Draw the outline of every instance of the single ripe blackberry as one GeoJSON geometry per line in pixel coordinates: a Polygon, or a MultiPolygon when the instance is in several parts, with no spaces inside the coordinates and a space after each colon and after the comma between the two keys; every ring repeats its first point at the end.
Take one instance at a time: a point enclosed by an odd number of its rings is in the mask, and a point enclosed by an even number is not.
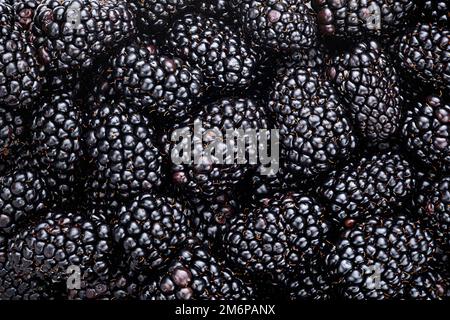
{"type": "Polygon", "coordinates": [[[155,54],[155,49],[151,44],[143,45],[134,44],[125,47],[112,59],[109,80],[115,87],[115,92],[139,110],[144,110],[151,114],[155,114],[161,118],[167,117],[181,119],[192,113],[199,99],[203,94],[205,89],[202,72],[198,68],[193,68],[179,58],[155,54]]]}
{"type": "Polygon", "coordinates": [[[24,220],[37,215],[45,209],[45,204],[48,196],[44,182],[33,170],[23,168],[11,171],[0,178],[0,231],[10,233],[14,231],[18,224],[24,220]]]}
{"type": "Polygon", "coordinates": [[[349,109],[356,127],[362,137],[372,142],[384,142],[395,134],[400,124],[402,97],[400,93],[399,76],[394,66],[387,58],[379,44],[374,41],[361,42],[348,51],[334,57],[327,71],[328,78],[335,85],[349,109]]]}
{"type": "Polygon", "coordinates": [[[283,162],[287,172],[302,178],[314,178],[333,169],[338,162],[348,160],[356,145],[356,139],[351,126],[345,114],[336,92],[328,81],[324,80],[320,73],[312,69],[299,68],[295,67],[281,68],[272,88],[268,106],[276,128],[279,128],[280,140],[280,151],[282,166],[283,162]]]}
{"type": "Polygon", "coordinates": [[[276,283],[281,282],[290,274],[295,275],[304,271],[308,263],[321,255],[321,251],[329,235],[330,229],[323,210],[314,199],[300,194],[288,192],[283,194],[276,194],[272,198],[263,200],[259,203],[242,212],[231,221],[229,233],[224,236],[224,245],[227,258],[236,268],[256,279],[260,277],[269,278],[276,283]]]}
{"type": "Polygon", "coordinates": [[[330,173],[329,177],[318,187],[318,193],[328,207],[333,218],[337,223],[347,225],[353,224],[356,220],[363,221],[371,216],[378,216],[383,214],[392,215],[396,210],[406,206],[411,203],[415,188],[416,180],[413,169],[410,164],[399,155],[390,152],[362,158],[358,161],[330,173]]]}
{"type": "MultiPolygon", "coordinates": [[[[109,264],[111,252],[110,235],[109,227],[98,217],[92,217],[88,219],[79,214],[71,213],[50,212],[44,218],[36,220],[21,231],[10,241],[8,251],[8,258],[17,277],[26,283],[39,282],[42,286],[36,288],[37,292],[51,293],[49,298],[53,299],[70,298],[75,299],[79,297],[96,298],[95,292],[91,291],[90,295],[86,295],[86,290],[91,290],[91,284],[100,279],[107,279],[109,274],[109,264]],[[70,281],[70,267],[79,267],[80,282],[81,290],[69,288],[70,281]]],[[[100,292],[105,288],[97,288],[100,292]]]]}
{"type": "Polygon", "coordinates": [[[426,21],[436,22],[444,26],[448,26],[450,19],[450,2],[447,0],[421,0],[421,5],[420,9],[422,14],[422,18],[428,19],[426,21]]]}
{"type": "Polygon", "coordinates": [[[327,258],[327,265],[329,269],[339,296],[346,299],[355,299],[359,300],[370,299],[376,300],[402,298],[413,279],[426,268],[434,253],[434,242],[430,234],[419,224],[411,221],[402,215],[398,217],[383,219],[379,217],[375,217],[357,225],[352,229],[344,232],[327,258]]]}
{"type": "Polygon", "coordinates": [[[253,289],[248,286],[220,261],[210,254],[208,248],[195,242],[188,242],[171,261],[168,267],[160,274],[156,280],[146,287],[141,296],[141,299],[148,300],[240,300],[253,298],[253,289]]]}
{"type": "Polygon", "coordinates": [[[138,23],[141,28],[142,32],[151,34],[160,33],[164,33],[168,28],[173,18],[186,10],[189,6],[195,2],[194,0],[130,0],[129,5],[138,23]]]}
{"type": "Polygon", "coordinates": [[[422,300],[444,300],[450,285],[447,279],[441,275],[438,271],[432,270],[427,271],[417,275],[410,281],[408,289],[406,290],[405,299],[422,300]]]}
{"type": "Polygon", "coordinates": [[[432,95],[417,101],[409,108],[403,125],[402,134],[409,152],[422,163],[437,172],[450,171],[450,146],[449,142],[450,128],[450,105],[447,98],[436,95],[432,95]]]}
{"type": "Polygon", "coordinates": [[[373,36],[390,35],[395,31],[405,27],[414,13],[417,7],[417,1],[413,0],[369,0],[365,1],[343,0],[312,0],[312,7],[317,12],[318,27],[321,34],[350,40],[364,36],[373,36]]]}
{"type": "Polygon", "coordinates": [[[171,256],[176,253],[176,249],[188,238],[189,228],[189,219],[192,213],[186,207],[175,199],[167,197],[150,194],[145,194],[139,196],[127,205],[122,207],[118,213],[118,219],[113,230],[115,240],[119,245],[123,251],[126,260],[129,264],[131,269],[136,272],[147,273],[164,267],[171,256]]]}
{"type": "Polygon", "coordinates": [[[32,143],[34,147],[34,155],[37,160],[39,169],[48,189],[52,193],[54,201],[58,202],[71,197],[74,192],[74,187],[77,171],[82,154],[82,125],[81,113],[78,107],[69,94],[64,93],[60,94],[54,94],[42,103],[35,111],[33,115],[33,120],[31,128],[32,136],[32,143]]]}
{"type": "Polygon", "coordinates": [[[260,1],[251,1],[240,6],[237,11],[241,16],[241,23],[244,31],[257,46],[277,52],[291,52],[309,49],[316,45],[317,31],[315,16],[308,7],[297,0],[264,0],[260,1]]]}
{"type": "Polygon", "coordinates": [[[96,106],[89,117],[85,139],[88,155],[93,165],[96,179],[105,183],[109,192],[126,199],[141,193],[151,191],[162,184],[162,158],[159,151],[153,144],[153,131],[149,126],[148,119],[123,102],[107,101],[96,106]]]}
{"type": "Polygon", "coordinates": [[[32,45],[28,41],[25,34],[16,26],[0,25],[0,104],[6,108],[26,108],[31,106],[41,94],[43,79],[41,75],[41,70],[36,60],[35,52],[32,45]]]}
{"type": "Polygon", "coordinates": [[[245,150],[240,150],[245,158],[245,163],[239,163],[235,156],[238,150],[239,144],[230,145],[230,140],[235,138],[227,136],[227,131],[241,130],[242,135],[238,140],[243,141],[250,138],[251,132],[246,130],[256,130],[257,135],[261,134],[258,130],[268,128],[264,110],[257,101],[250,99],[229,98],[220,100],[204,106],[198,114],[191,117],[172,129],[178,129],[182,136],[174,136],[175,140],[171,141],[172,135],[175,131],[170,132],[165,147],[166,153],[172,160],[171,168],[173,184],[190,196],[211,201],[235,189],[238,184],[243,181],[248,173],[256,170],[257,163],[250,163],[256,154],[255,146],[249,143],[245,143],[245,150]],[[185,147],[192,151],[193,159],[186,160],[185,147]],[[185,141],[182,131],[190,134],[194,133],[193,138],[185,141]],[[214,151],[210,156],[207,150],[215,146],[214,151]],[[178,158],[175,162],[174,157],[178,158]]]}
{"type": "Polygon", "coordinates": [[[17,110],[8,110],[0,107],[0,162],[1,162],[10,157],[16,147],[20,145],[23,139],[25,131],[25,126],[24,119],[20,112],[17,112],[17,110]]]}
{"type": "Polygon", "coordinates": [[[435,182],[430,190],[422,209],[424,217],[434,234],[437,243],[445,250],[450,249],[450,177],[447,176],[435,182]]]}
{"type": "Polygon", "coordinates": [[[255,76],[254,72],[258,62],[257,56],[245,40],[240,37],[239,33],[233,30],[222,21],[214,18],[193,14],[187,14],[175,22],[169,32],[167,40],[167,46],[174,54],[187,61],[193,66],[200,68],[203,72],[206,81],[215,88],[221,90],[246,89],[251,84],[255,76]]]}
{"type": "Polygon", "coordinates": [[[61,73],[68,70],[84,70],[92,67],[95,59],[104,56],[134,35],[134,27],[133,16],[129,9],[127,2],[116,0],[45,0],[37,8],[33,22],[32,30],[34,37],[34,42],[39,60],[45,65],[47,70],[61,73]]]}
{"type": "Polygon", "coordinates": [[[450,31],[446,28],[438,26],[436,23],[418,23],[417,25],[402,36],[396,49],[397,57],[400,65],[409,75],[425,84],[433,86],[439,89],[450,89],[450,60],[449,56],[450,46],[450,31]]]}

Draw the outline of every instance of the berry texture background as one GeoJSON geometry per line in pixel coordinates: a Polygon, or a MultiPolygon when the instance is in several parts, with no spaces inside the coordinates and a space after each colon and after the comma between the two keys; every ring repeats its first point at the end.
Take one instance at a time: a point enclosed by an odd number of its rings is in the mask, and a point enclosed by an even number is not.
{"type": "Polygon", "coordinates": [[[450,1],[443,0],[0,0],[0,300],[391,300],[450,300],[450,1]],[[262,153],[277,157],[277,169],[266,176],[262,153]],[[177,132],[189,137],[187,147],[194,154],[180,152],[177,132]],[[236,144],[225,139],[226,132],[244,132],[236,144]],[[204,149],[215,150],[214,157],[195,156],[204,149]],[[231,158],[244,155],[244,164],[231,158]],[[256,148],[250,144],[254,137],[259,144],[256,148]],[[265,150],[260,143],[269,140],[265,150]]]}

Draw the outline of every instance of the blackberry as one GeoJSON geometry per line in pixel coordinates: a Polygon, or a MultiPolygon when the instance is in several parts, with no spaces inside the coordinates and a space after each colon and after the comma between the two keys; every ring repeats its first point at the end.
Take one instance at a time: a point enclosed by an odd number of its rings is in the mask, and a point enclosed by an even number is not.
{"type": "Polygon", "coordinates": [[[384,142],[395,134],[400,124],[402,97],[400,93],[399,77],[395,68],[385,55],[377,42],[372,41],[357,44],[350,51],[336,56],[332,61],[327,71],[328,77],[335,85],[349,109],[356,127],[362,137],[372,142],[384,142]]]}
{"type": "Polygon", "coordinates": [[[139,196],[127,205],[122,207],[118,213],[118,219],[113,231],[115,240],[123,250],[127,261],[129,262],[131,270],[136,272],[147,273],[158,269],[164,267],[170,257],[175,254],[174,250],[177,248],[187,239],[189,230],[189,219],[192,213],[175,199],[167,197],[150,194],[145,194],[139,196]]]}
{"type": "Polygon", "coordinates": [[[330,173],[329,177],[318,188],[318,193],[328,207],[333,219],[340,224],[352,224],[356,220],[363,221],[369,217],[383,214],[392,215],[396,210],[406,206],[411,203],[415,188],[416,180],[413,169],[410,164],[399,155],[391,152],[368,157],[364,157],[358,161],[330,173]]]}
{"type": "Polygon", "coordinates": [[[313,47],[316,43],[316,33],[317,35],[315,15],[311,13],[310,9],[300,1],[296,0],[264,0],[260,1],[252,1],[247,4],[241,5],[237,12],[241,15],[242,27],[251,40],[259,47],[265,48],[277,52],[292,52],[307,49],[313,47]]]}
{"type": "Polygon", "coordinates": [[[419,23],[411,30],[402,36],[396,51],[400,66],[412,77],[427,85],[433,86],[438,89],[450,89],[450,68],[449,63],[450,39],[450,31],[445,28],[439,26],[435,23],[429,24],[423,23],[419,23]]]}
{"type": "Polygon", "coordinates": [[[81,112],[69,94],[63,93],[61,94],[54,94],[49,98],[43,102],[33,115],[33,122],[31,127],[34,152],[41,175],[46,181],[47,188],[52,192],[54,201],[58,202],[62,201],[73,194],[77,170],[82,154],[81,142],[82,136],[81,112]]]}
{"type": "Polygon", "coordinates": [[[449,102],[445,97],[441,97],[437,95],[431,95],[414,103],[408,110],[403,126],[402,133],[403,137],[406,142],[407,148],[414,157],[424,164],[438,172],[450,170],[450,147],[448,138],[450,134],[450,106],[449,102]]]}
{"type": "Polygon", "coordinates": [[[434,243],[429,233],[419,224],[411,221],[402,215],[398,217],[383,219],[379,217],[373,218],[355,226],[355,228],[344,232],[327,258],[327,264],[340,297],[347,299],[397,299],[402,297],[415,276],[424,271],[434,252],[434,243]]]}
{"type": "Polygon", "coordinates": [[[23,168],[11,171],[0,178],[0,232],[11,233],[15,230],[18,223],[22,221],[38,214],[45,209],[45,203],[48,197],[45,185],[41,178],[32,170],[23,168]]]}
{"type": "Polygon", "coordinates": [[[169,265],[161,274],[158,279],[146,287],[140,299],[163,300],[212,300],[253,299],[253,290],[249,287],[221,262],[211,255],[207,248],[194,242],[185,245],[171,261],[169,265]]]}
{"type": "Polygon", "coordinates": [[[75,298],[79,295],[87,297],[84,291],[97,279],[107,279],[109,270],[110,240],[110,230],[100,219],[93,217],[86,220],[82,215],[74,213],[67,213],[49,212],[45,218],[37,220],[18,233],[9,243],[8,258],[18,278],[27,283],[37,281],[44,285],[36,290],[53,293],[48,297],[54,299],[64,297],[75,298]],[[80,268],[81,291],[67,287],[68,279],[68,268],[73,266],[80,268]]]}
{"type": "Polygon", "coordinates": [[[436,241],[442,248],[446,250],[450,249],[450,177],[447,176],[435,182],[427,197],[423,207],[424,217],[435,235],[436,241]]]}
{"type": "Polygon", "coordinates": [[[0,104],[6,108],[26,108],[31,106],[41,94],[43,78],[41,74],[41,70],[36,60],[34,50],[28,41],[25,34],[16,26],[0,25],[0,104]]]}
{"type": "Polygon", "coordinates": [[[417,1],[411,0],[370,0],[366,1],[338,0],[312,0],[312,7],[317,12],[318,27],[321,34],[350,40],[364,36],[372,36],[391,35],[394,31],[405,27],[414,13],[417,7],[417,1]]]}
{"type": "Polygon", "coordinates": [[[141,115],[122,102],[111,101],[102,103],[96,107],[89,117],[85,141],[87,145],[87,152],[93,165],[96,179],[105,183],[108,191],[124,199],[128,199],[140,193],[153,190],[161,185],[163,174],[161,166],[162,158],[159,151],[152,142],[153,130],[149,127],[148,120],[145,116],[141,115]]]}
{"type": "Polygon", "coordinates": [[[281,69],[274,84],[271,89],[269,108],[274,119],[275,127],[279,128],[281,162],[286,166],[286,171],[302,178],[315,178],[320,174],[329,172],[338,162],[348,160],[356,145],[356,139],[349,121],[346,117],[342,106],[336,93],[329,82],[323,79],[318,71],[293,67],[281,69]]]}
{"type": "Polygon", "coordinates": [[[116,93],[124,97],[125,101],[129,101],[134,107],[147,111],[160,117],[167,117],[179,119],[185,118],[188,114],[192,113],[195,106],[199,99],[204,94],[203,77],[202,73],[199,69],[191,67],[180,59],[173,57],[161,55],[154,55],[154,47],[149,44],[147,46],[131,45],[124,48],[112,59],[112,69],[109,82],[114,84],[116,93]]]}
{"type": "Polygon", "coordinates": [[[258,62],[256,55],[244,39],[239,36],[238,32],[234,31],[223,22],[213,18],[192,14],[188,14],[175,22],[169,32],[167,40],[167,46],[174,54],[187,61],[193,66],[200,68],[203,72],[206,81],[215,88],[220,90],[247,89],[254,79],[254,72],[258,62]]]}
{"type": "Polygon", "coordinates": [[[168,28],[172,19],[176,16],[181,13],[194,3],[194,0],[130,0],[129,3],[130,7],[136,18],[143,32],[151,34],[160,33],[164,33],[168,28]]]}
{"type": "Polygon", "coordinates": [[[437,22],[443,26],[448,26],[450,19],[450,2],[447,0],[421,0],[421,8],[422,17],[432,22],[437,22]]]}
{"type": "Polygon", "coordinates": [[[314,199],[300,194],[288,192],[284,194],[277,194],[270,199],[266,199],[242,212],[231,221],[229,233],[224,236],[225,251],[230,262],[240,270],[247,273],[252,277],[269,277],[276,283],[281,282],[286,275],[302,273],[308,262],[319,257],[324,244],[330,232],[329,225],[322,209],[314,199]]]}
{"type": "Polygon", "coordinates": [[[171,170],[172,174],[172,180],[176,188],[181,189],[191,197],[195,197],[210,201],[235,189],[238,184],[244,180],[245,176],[252,171],[256,171],[256,164],[251,163],[251,159],[256,152],[251,144],[245,144],[245,151],[243,155],[248,161],[241,165],[228,156],[234,157],[238,149],[238,145],[231,145],[233,152],[231,152],[227,134],[227,130],[242,130],[243,136],[239,137],[244,141],[250,136],[247,130],[259,130],[268,128],[263,108],[259,106],[257,101],[250,99],[231,98],[217,101],[203,107],[197,115],[191,117],[175,128],[187,133],[194,133],[193,139],[179,141],[167,142],[165,148],[167,155],[173,159],[174,156],[183,158],[180,164],[173,162],[171,170]],[[185,152],[180,148],[179,142],[182,147],[188,147],[193,153],[194,161],[185,162],[185,152]],[[206,151],[213,146],[215,150],[210,157],[206,151]]]}
{"type": "Polygon", "coordinates": [[[46,0],[36,9],[32,30],[34,37],[34,42],[39,60],[44,64],[49,71],[63,72],[69,70],[84,70],[92,67],[95,59],[106,55],[134,34],[134,26],[133,17],[126,2],[115,0],[66,0],[62,1],[54,0],[46,0]]]}

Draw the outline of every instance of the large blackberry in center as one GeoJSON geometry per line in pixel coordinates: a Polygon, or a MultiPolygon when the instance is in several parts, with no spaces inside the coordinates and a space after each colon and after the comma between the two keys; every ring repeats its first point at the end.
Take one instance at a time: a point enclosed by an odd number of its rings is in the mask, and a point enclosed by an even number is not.
{"type": "Polygon", "coordinates": [[[162,157],[152,141],[155,137],[153,131],[149,126],[148,119],[123,102],[105,101],[96,106],[89,117],[85,139],[89,156],[94,168],[94,176],[97,181],[103,181],[106,185],[108,193],[127,199],[140,193],[153,190],[162,184],[162,157]]]}
{"type": "Polygon", "coordinates": [[[223,99],[205,106],[197,115],[191,117],[173,129],[184,130],[193,137],[188,141],[183,140],[169,141],[166,145],[166,153],[171,157],[175,156],[182,159],[181,163],[172,162],[172,180],[175,186],[183,190],[189,197],[193,196],[211,201],[235,189],[237,184],[243,181],[247,173],[256,170],[257,163],[250,163],[257,150],[249,143],[250,135],[246,130],[255,130],[257,135],[260,129],[268,129],[265,113],[259,102],[249,99],[229,98],[231,99],[223,99]],[[246,142],[244,150],[238,150],[243,153],[244,163],[238,163],[238,159],[234,159],[240,144],[231,145],[234,136],[228,136],[226,131],[241,130],[243,135],[237,140],[246,142]],[[186,143],[185,147],[191,148],[193,156],[186,163],[184,150],[179,147],[186,143]],[[211,158],[207,151],[214,146],[211,158]]]}
{"type": "Polygon", "coordinates": [[[302,178],[313,178],[332,169],[336,163],[347,160],[356,146],[356,139],[351,126],[345,114],[337,94],[329,82],[324,79],[318,71],[295,67],[281,68],[272,88],[268,106],[275,123],[275,127],[279,129],[281,162],[285,164],[287,171],[302,178]]]}

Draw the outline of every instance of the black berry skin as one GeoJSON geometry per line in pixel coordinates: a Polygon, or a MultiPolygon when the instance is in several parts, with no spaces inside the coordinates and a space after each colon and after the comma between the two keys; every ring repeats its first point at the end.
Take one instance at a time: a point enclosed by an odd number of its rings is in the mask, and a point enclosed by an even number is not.
{"type": "Polygon", "coordinates": [[[40,62],[45,65],[48,71],[61,73],[68,70],[85,70],[93,67],[95,59],[104,56],[133,36],[135,31],[133,17],[126,2],[115,0],[68,0],[64,1],[50,0],[45,0],[38,7],[35,13],[32,30],[34,37],[34,42],[40,62]]]}
{"type": "Polygon", "coordinates": [[[400,65],[412,78],[441,90],[449,90],[450,86],[450,67],[448,54],[450,50],[450,32],[447,28],[439,26],[437,23],[418,23],[417,25],[402,36],[395,51],[400,65]]]}
{"type": "Polygon", "coordinates": [[[264,199],[253,207],[237,215],[231,222],[229,231],[224,238],[225,251],[231,264],[243,272],[253,277],[271,277],[273,281],[279,282],[289,275],[304,271],[309,262],[318,258],[330,231],[329,225],[322,209],[314,199],[300,194],[292,193],[278,194],[269,199],[264,199]]]}
{"type": "Polygon", "coordinates": [[[156,54],[153,46],[144,43],[130,45],[122,49],[111,61],[112,68],[107,80],[114,85],[116,94],[124,95],[125,99],[138,109],[143,111],[152,116],[181,120],[195,112],[196,107],[206,88],[201,70],[192,67],[179,58],[156,54]]]}
{"type": "Polygon", "coordinates": [[[406,294],[406,290],[416,275],[426,270],[426,266],[431,260],[435,251],[435,244],[430,234],[421,225],[409,220],[403,216],[384,219],[378,218],[372,218],[344,232],[327,258],[327,265],[332,275],[340,297],[347,299],[365,300],[400,299],[406,294]]]}
{"type": "Polygon", "coordinates": [[[319,72],[312,69],[293,66],[281,69],[271,89],[268,106],[276,127],[280,129],[280,144],[281,162],[285,164],[286,171],[301,179],[312,179],[331,170],[335,164],[348,159],[356,146],[356,138],[348,118],[336,92],[329,82],[324,79],[319,72]]]}
{"type": "MultiPolygon", "coordinates": [[[[237,188],[247,175],[256,171],[256,165],[251,163],[239,164],[235,160],[230,164],[224,162],[220,163],[217,158],[205,156],[202,152],[215,141],[220,138],[218,134],[223,135],[224,139],[219,141],[221,152],[217,152],[225,159],[229,152],[228,148],[232,148],[235,155],[237,151],[237,146],[229,147],[225,141],[227,130],[243,130],[246,137],[245,130],[254,130],[267,129],[268,127],[265,111],[258,101],[252,99],[224,98],[210,104],[205,105],[199,113],[195,114],[172,129],[190,130],[194,132],[196,123],[201,122],[202,126],[201,131],[202,141],[195,137],[191,141],[192,154],[199,157],[199,161],[179,164],[171,163],[171,177],[174,186],[188,196],[202,199],[213,202],[218,198],[237,188]]],[[[180,152],[176,148],[179,141],[166,141],[165,146],[165,152],[170,158],[173,151],[176,156],[180,156],[180,152]]],[[[247,160],[254,149],[246,143],[244,153],[247,160]]]]}
{"type": "Polygon", "coordinates": [[[340,224],[345,224],[346,220],[358,220],[363,221],[371,216],[378,216],[384,214],[393,215],[396,209],[401,208],[410,204],[415,190],[416,180],[413,169],[409,162],[397,154],[389,153],[365,157],[356,162],[346,166],[342,169],[331,172],[329,176],[318,189],[318,193],[321,197],[322,201],[328,206],[334,220],[340,224]]]}
{"type": "Polygon", "coordinates": [[[15,273],[15,281],[21,281],[33,291],[35,296],[46,296],[45,299],[71,299],[88,298],[95,299],[97,294],[102,292],[104,288],[91,286],[100,279],[107,281],[109,276],[110,260],[112,253],[110,227],[103,222],[101,218],[92,216],[87,218],[80,214],[70,213],[50,212],[45,217],[36,219],[13,237],[9,243],[8,252],[8,260],[15,273]],[[66,272],[70,266],[78,266],[81,273],[81,290],[68,288],[67,284],[70,274],[66,272]]]}
{"type": "Polygon", "coordinates": [[[148,300],[243,300],[253,299],[253,289],[247,285],[221,261],[212,256],[208,248],[198,243],[191,238],[186,245],[175,255],[166,269],[160,274],[156,280],[144,288],[141,299],[148,300]]]}
{"type": "Polygon", "coordinates": [[[241,5],[237,11],[241,17],[241,24],[243,29],[254,43],[258,46],[276,52],[290,52],[306,50],[316,45],[317,35],[317,30],[315,17],[307,6],[296,0],[267,0],[265,1],[253,1],[248,4],[241,5]]]}
{"type": "Polygon", "coordinates": [[[385,35],[389,36],[394,32],[404,27],[408,24],[409,20],[415,13],[417,6],[417,1],[413,0],[370,0],[366,1],[336,0],[312,0],[312,8],[317,12],[318,28],[322,35],[340,38],[341,39],[352,40],[357,39],[362,37],[379,36],[385,35]],[[375,15],[380,14],[380,25],[374,24],[370,16],[375,15]],[[370,9],[374,6],[375,10],[370,9]]]}
{"type": "Polygon", "coordinates": [[[148,273],[158,269],[164,267],[170,257],[174,254],[176,249],[187,239],[189,230],[189,219],[191,215],[190,211],[174,199],[167,197],[163,197],[147,194],[138,197],[128,205],[121,208],[118,214],[118,220],[116,226],[113,231],[115,240],[123,249],[126,259],[129,263],[131,269],[137,272],[148,273]]]}
{"type": "Polygon", "coordinates": [[[402,134],[410,154],[424,164],[437,172],[448,172],[450,169],[450,146],[449,142],[450,128],[450,104],[447,98],[436,95],[431,95],[414,103],[409,107],[403,127],[402,134]]]}
{"type": "Polygon", "coordinates": [[[126,199],[147,191],[151,191],[160,186],[163,178],[162,163],[162,158],[159,151],[154,145],[152,141],[155,137],[146,117],[138,113],[122,102],[109,101],[100,104],[90,115],[85,140],[87,144],[88,152],[94,170],[93,174],[97,180],[104,182],[108,191],[116,196],[126,199]]]}
{"type": "Polygon", "coordinates": [[[30,107],[37,99],[41,94],[43,79],[41,69],[38,64],[34,48],[29,42],[26,36],[16,25],[12,26],[8,25],[0,25],[0,104],[8,109],[15,108],[25,109],[30,107]]]}
{"type": "Polygon", "coordinates": [[[208,83],[215,88],[221,90],[231,90],[248,88],[254,79],[255,75],[254,73],[258,62],[256,55],[247,42],[235,31],[220,20],[195,14],[187,14],[173,24],[169,32],[167,40],[167,45],[176,55],[190,63],[191,65],[201,69],[208,83]]]}
{"type": "Polygon", "coordinates": [[[33,146],[34,144],[34,155],[37,160],[39,170],[55,202],[62,202],[71,197],[74,192],[77,170],[83,154],[82,145],[82,116],[78,106],[74,101],[70,94],[63,93],[53,95],[40,106],[33,114],[33,122],[31,127],[33,146]]]}
{"type": "Polygon", "coordinates": [[[26,169],[18,169],[18,170],[10,172],[0,178],[0,231],[10,233],[14,231],[18,223],[31,217],[38,215],[45,210],[45,202],[47,199],[47,193],[45,185],[42,179],[33,171],[26,169]]]}
{"type": "Polygon", "coordinates": [[[401,125],[402,107],[403,98],[400,91],[400,79],[396,68],[384,53],[380,45],[374,41],[359,43],[347,51],[334,57],[327,71],[328,77],[338,90],[353,119],[354,124],[361,137],[371,142],[384,142],[393,137],[401,125]]]}

